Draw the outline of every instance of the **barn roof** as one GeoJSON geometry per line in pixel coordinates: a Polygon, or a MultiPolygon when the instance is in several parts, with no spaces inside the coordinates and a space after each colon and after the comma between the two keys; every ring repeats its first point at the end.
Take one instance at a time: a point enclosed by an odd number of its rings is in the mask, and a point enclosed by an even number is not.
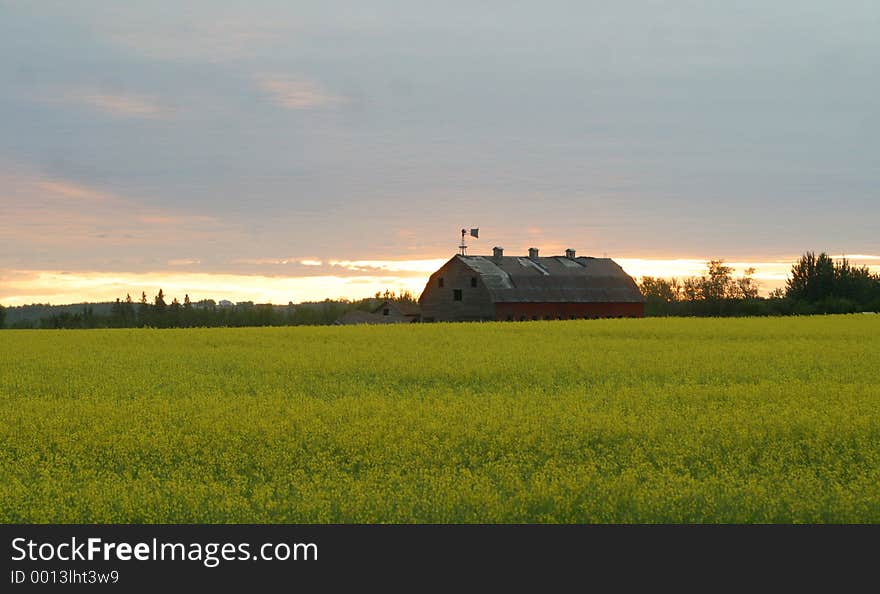
{"type": "Polygon", "coordinates": [[[373,313],[387,306],[395,308],[403,315],[408,316],[418,316],[421,312],[419,305],[404,301],[384,300],[372,308],[373,313]]]}
{"type": "Polygon", "coordinates": [[[569,258],[561,256],[539,257],[534,258],[511,256],[469,256],[455,255],[459,260],[480,275],[494,302],[643,302],[644,298],[632,278],[612,259],[587,257],[569,258]]]}

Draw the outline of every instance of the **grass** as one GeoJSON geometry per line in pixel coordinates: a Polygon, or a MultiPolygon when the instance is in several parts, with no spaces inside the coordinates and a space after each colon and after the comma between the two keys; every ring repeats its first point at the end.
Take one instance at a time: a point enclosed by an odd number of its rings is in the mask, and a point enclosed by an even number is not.
{"type": "Polygon", "coordinates": [[[0,331],[0,522],[95,523],[454,522],[880,522],[880,316],[854,315],[799,318],[662,319],[387,326],[161,330],[0,331]]]}

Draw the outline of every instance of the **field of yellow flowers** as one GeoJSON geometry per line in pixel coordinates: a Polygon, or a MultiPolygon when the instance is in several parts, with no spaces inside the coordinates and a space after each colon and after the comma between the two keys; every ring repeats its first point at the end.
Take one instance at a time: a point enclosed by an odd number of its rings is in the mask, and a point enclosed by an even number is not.
{"type": "Polygon", "coordinates": [[[853,315],[770,319],[646,319],[383,326],[156,330],[0,331],[0,522],[120,523],[435,522],[880,522],[880,316],[853,315]]]}

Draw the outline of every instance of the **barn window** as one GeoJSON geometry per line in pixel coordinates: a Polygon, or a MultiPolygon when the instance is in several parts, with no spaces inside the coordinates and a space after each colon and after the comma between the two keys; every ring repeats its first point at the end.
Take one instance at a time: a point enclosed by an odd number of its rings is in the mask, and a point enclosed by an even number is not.
{"type": "Polygon", "coordinates": [[[478,287],[477,286],[477,277],[471,277],[471,279],[470,283],[472,288],[478,287]]]}
{"type": "Polygon", "coordinates": [[[388,308],[384,308],[383,310],[383,314],[384,316],[388,316],[390,312],[390,309],[388,308]]]}
{"type": "Polygon", "coordinates": [[[441,288],[445,287],[444,286],[444,278],[442,277],[441,276],[438,280],[438,286],[441,288]]]}
{"type": "Polygon", "coordinates": [[[453,299],[456,301],[462,301],[462,290],[460,289],[454,289],[453,292],[453,299]]]}

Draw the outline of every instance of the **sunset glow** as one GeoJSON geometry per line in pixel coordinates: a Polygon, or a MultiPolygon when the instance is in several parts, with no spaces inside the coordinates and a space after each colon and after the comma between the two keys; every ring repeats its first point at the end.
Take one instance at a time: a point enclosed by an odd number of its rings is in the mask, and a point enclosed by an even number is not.
{"type": "MultiPolygon", "coordinates": [[[[151,300],[161,287],[169,299],[176,297],[182,301],[186,293],[192,300],[209,299],[281,304],[344,298],[357,299],[372,296],[387,289],[395,291],[409,291],[417,296],[421,293],[430,274],[442,265],[445,259],[406,260],[319,261],[304,259],[300,263],[318,271],[314,276],[181,272],[177,271],[136,273],[85,271],[10,271],[0,274],[0,303],[11,306],[35,303],[65,304],[92,301],[110,301],[130,295],[136,302],[144,291],[151,300]],[[340,270],[347,271],[346,276],[334,272],[340,270]]],[[[676,259],[614,258],[636,280],[644,276],[680,278],[705,274],[706,261],[698,259],[676,259]]],[[[747,268],[754,268],[762,295],[783,286],[795,259],[786,260],[737,262],[724,262],[734,269],[734,276],[742,275],[747,268]]],[[[880,256],[855,255],[847,257],[853,265],[866,265],[874,272],[880,272],[880,256]]]]}
{"type": "Polygon", "coordinates": [[[0,304],[67,303],[155,295],[280,303],[369,296],[386,289],[421,292],[429,275],[457,251],[460,228],[480,228],[479,237],[468,237],[471,253],[525,254],[534,245],[544,256],[575,248],[577,254],[614,258],[631,276],[682,277],[702,275],[707,259],[724,258],[737,276],[752,267],[762,295],[784,285],[792,263],[804,252],[854,253],[849,260],[880,270],[876,158],[878,77],[871,75],[880,53],[872,7],[767,10],[763,5],[709,3],[677,8],[660,3],[580,3],[555,11],[539,3],[442,5],[353,3],[342,8],[323,3],[197,2],[185,9],[165,0],[148,4],[91,2],[6,2],[0,22],[0,236],[0,304]]]}

